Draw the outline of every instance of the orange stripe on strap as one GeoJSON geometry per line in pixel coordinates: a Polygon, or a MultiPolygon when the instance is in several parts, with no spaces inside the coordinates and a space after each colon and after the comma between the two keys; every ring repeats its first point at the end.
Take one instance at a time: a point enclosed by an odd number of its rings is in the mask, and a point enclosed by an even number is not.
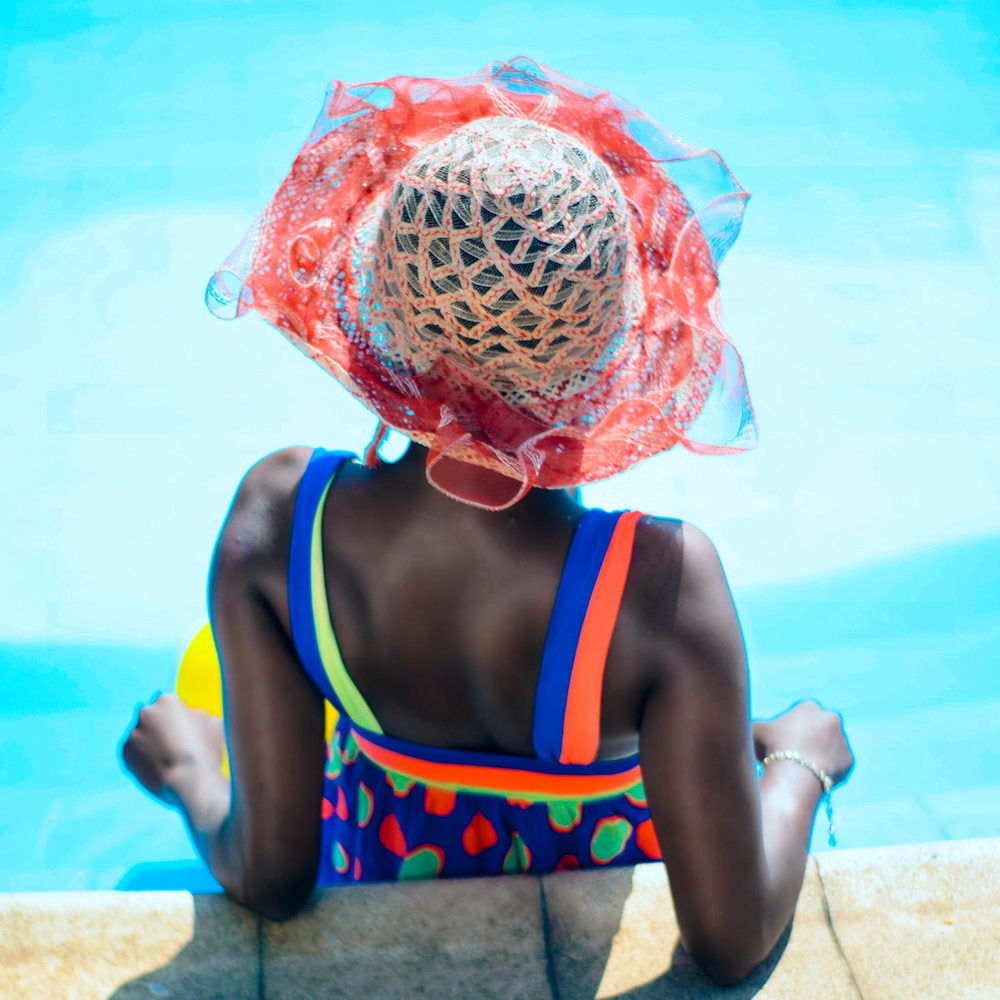
{"type": "Polygon", "coordinates": [[[630,511],[619,518],[592,593],[579,637],[567,695],[560,762],[566,764],[588,764],[596,759],[599,745],[601,695],[607,654],[617,619],[631,561],[636,523],[644,515],[638,511],[630,511]]]}
{"type": "Polygon", "coordinates": [[[610,797],[630,789],[641,780],[641,770],[637,764],[621,772],[610,774],[555,774],[511,767],[497,767],[435,762],[409,756],[376,744],[354,728],[353,733],[362,752],[381,768],[427,784],[463,791],[487,793],[541,801],[567,799],[575,801],[610,797]]]}

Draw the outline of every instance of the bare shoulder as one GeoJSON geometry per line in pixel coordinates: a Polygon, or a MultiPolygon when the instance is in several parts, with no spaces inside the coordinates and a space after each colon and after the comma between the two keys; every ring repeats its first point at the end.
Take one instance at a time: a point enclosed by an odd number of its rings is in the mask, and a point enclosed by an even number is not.
{"type": "Polygon", "coordinates": [[[681,522],[682,549],[681,584],[681,596],[691,607],[685,610],[693,611],[695,605],[712,604],[724,595],[731,600],[728,584],[716,546],[705,532],[689,522],[681,522]]]}
{"type": "Polygon", "coordinates": [[[649,596],[648,614],[659,614],[662,656],[660,669],[668,669],[676,679],[678,671],[692,681],[708,680],[711,674],[740,672],[746,667],[742,635],[726,576],[716,546],[702,530],[687,522],[657,518],[643,518],[637,533],[636,559],[639,572],[646,582],[644,590],[649,596]]]}
{"type": "Polygon", "coordinates": [[[299,447],[289,447],[269,454],[258,461],[245,474],[237,491],[234,507],[251,506],[255,504],[283,502],[294,495],[306,466],[313,452],[311,448],[299,447]]]}
{"type": "Polygon", "coordinates": [[[635,547],[633,553],[633,565],[647,588],[661,589],[667,587],[677,591],[676,600],[678,604],[683,600],[686,612],[691,612],[707,598],[714,598],[722,593],[729,594],[728,586],[716,548],[707,535],[693,524],[679,520],[644,516],[637,525],[635,547]]]}
{"type": "Polygon", "coordinates": [[[676,635],[679,648],[704,670],[709,670],[713,675],[713,680],[745,678],[746,666],[743,638],[732,596],[721,560],[714,544],[705,533],[692,524],[684,523],[682,532],[683,550],[676,618],[676,635]]]}
{"type": "Polygon", "coordinates": [[[237,565],[245,569],[255,566],[266,567],[286,558],[295,498],[299,483],[312,452],[309,448],[294,447],[280,450],[266,456],[252,466],[244,476],[237,490],[220,534],[214,561],[216,565],[237,565]]]}

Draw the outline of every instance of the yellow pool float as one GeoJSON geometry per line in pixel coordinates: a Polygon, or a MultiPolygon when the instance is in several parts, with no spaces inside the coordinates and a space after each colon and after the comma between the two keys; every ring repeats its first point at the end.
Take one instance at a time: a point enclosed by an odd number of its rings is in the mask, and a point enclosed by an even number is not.
{"type": "MultiPolygon", "coordinates": [[[[195,635],[188,645],[180,661],[176,683],[176,694],[189,707],[201,709],[219,718],[223,718],[223,699],[221,667],[210,624],[206,623],[195,635]]],[[[325,740],[329,742],[339,713],[330,703],[325,702],[325,740]]],[[[228,758],[224,751],[222,766],[223,773],[229,775],[228,758]]]]}

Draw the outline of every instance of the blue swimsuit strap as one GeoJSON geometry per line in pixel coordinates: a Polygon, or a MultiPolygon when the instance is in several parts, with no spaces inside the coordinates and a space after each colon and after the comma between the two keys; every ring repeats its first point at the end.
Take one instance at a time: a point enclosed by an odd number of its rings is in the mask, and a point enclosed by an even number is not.
{"type": "Polygon", "coordinates": [[[619,519],[623,513],[589,509],[577,525],[560,581],[547,634],[536,693],[533,723],[533,748],[540,759],[558,762],[561,754],[567,701],[579,639],[592,594],[619,519]]]}
{"type": "Polygon", "coordinates": [[[311,569],[313,527],[317,509],[325,494],[329,484],[344,462],[356,458],[353,453],[315,449],[300,481],[296,497],[293,518],[288,569],[288,590],[289,612],[293,641],[302,665],[322,695],[342,713],[344,709],[322,663],[313,611],[311,569]]]}

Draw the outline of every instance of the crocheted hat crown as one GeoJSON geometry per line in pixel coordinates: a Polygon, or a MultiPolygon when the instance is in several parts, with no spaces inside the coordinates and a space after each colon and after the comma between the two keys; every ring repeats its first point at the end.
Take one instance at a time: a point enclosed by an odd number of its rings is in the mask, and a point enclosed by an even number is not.
{"type": "Polygon", "coordinates": [[[386,328],[386,361],[420,375],[443,355],[489,384],[507,403],[535,413],[541,404],[576,394],[599,378],[599,361],[623,323],[629,235],[628,211],[621,188],[605,164],[579,142],[552,128],[524,119],[501,117],[473,121],[418,153],[400,172],[380,222],[376,245],[374,293],[386,328]]]}
{"type": "Polygon", "coordinates": [[[281,186],[250,232],[210,281],[205,300],[215,315],[231,319],[253,308],[322,366],[384,422],[429,448],[427,479],[450,496],[491,509],[512,505],[532,487],[567,487],[606,478],[676,444],[701,453],[741,452],[756,443],[756,427],[739,356],[719,322],[717,266],[739,232],[746,194],[716,152],[686,146],[621,98],[520,58],[459,79],[397,77],[369,85],[332,84],[316,125],[281,186]],[[500,473],[489,486],[458,472],[457,461],[500,473]]]}

